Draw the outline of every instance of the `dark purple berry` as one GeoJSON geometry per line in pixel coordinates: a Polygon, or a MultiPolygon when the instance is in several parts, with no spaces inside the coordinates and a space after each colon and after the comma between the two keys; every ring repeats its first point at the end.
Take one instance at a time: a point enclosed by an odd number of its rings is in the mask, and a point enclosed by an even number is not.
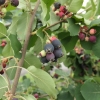
{"type": "Polygon", "coordinates": [[[4,4],[5,2],[5,0],[0,0],[0,6],[4,4]]]}
{"type": "Polygon", "coordinates": [[[61,43],[58,39],[53,41],[52,42],[52,43],[55,49],[57,49],[61,47],[61,43]]]}
{"type": "Polygon", "coordinates": [[[90,55],[89,54],[85,54],[84,57],[85,62],[86,61],[90,59],[90,55]]]}
{"type": "Polygon", "coordinates": [[[90,36],[89,39],[89,41],[95,43],[96,41],[96,36],[90,36]]]}
{"type": "Polygon", "coordinates": [[[55,59],[55,55],[52,53],[47,53],[46,55],[46,59],[49,61],[54,61],[55,59]]]}
{"type": "Polygon", "coordinates": [[[55,2],[54,5],[55,9],[59,9],[61,5],[59,2],[55,2]]]}
{"type": "Polygon", "coordinates": [[[79,36],[80,40],[84,40],[85,38],[85,34],[83,33],[79,33],[79,36]]]}
{"type": "Polygon", "coordinates": [[[47,61],[46,57],[41,57],[40,60],[43,64],[48,63],[48,59],[47,61]]]}
{"type": "Polygon", "coordinates": [[[44,47],[45,52],[48,53],[52,53],[54,51],[54,47],[50,42],[48,45],[47,43],[44,47]]]}
{"type": "Polygon", "coordinates": [[[19,0],[11,0],[11,5],[15,7],[17,7],[19,4],[19,0]]]}
{"type": "Polygon", "coordinates": [[[56,58],[59,58],[63,56],[63,53],[61,49],[58,49],[54,51],[54,54],[56,58]]]}

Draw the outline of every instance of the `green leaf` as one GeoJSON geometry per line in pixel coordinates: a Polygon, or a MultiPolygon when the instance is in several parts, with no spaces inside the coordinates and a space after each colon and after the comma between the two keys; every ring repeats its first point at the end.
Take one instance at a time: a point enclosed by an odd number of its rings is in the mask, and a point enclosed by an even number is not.
{"type": "Polygon", "coordinates": [[[6,69],[8,71],[6,71],[8,76],[10,80],[13,80],[15,76],[16,72],[16,69],[18,68],[14,67],[10,67],[6,69]]]}
{"type": "Polygon", "coordinates": [[[2,55],[5,57],[12,56],[14,56],[14,52],[9,41],[7,41],[7,43],[5,47],[4,47],[2,51],[2,55]]]}
{"type": "Polygon", "coordinates": [[[9,4],[6,9],[7,9],[7,11],[15,10],[17,8],[15,7],[10,4],[9,4]]]}
{"type": "Polygon", "coordinates": [[[84,83],[81,88],[81,92],[83,96],[85,99],[86,100],[100,100],[100,84],[99,84],[92,82],[88,81],[84,83]]]}
{"type": "Polygon", "coordinates": [[[7,83],[5,78],[1,75],[0,76],[0,82],[1,80],[0,85],[0,98],[2,98],[5,93],[7,89],[8,84],[7,83]]]}
{"type": "Polygon", "coordinates": [[[94,11],[96,7],[95,6],[94,0],[91,0],[92,7],[93,11],[94,11]]]}
{"type": "Polygon", "coordinates": [[[75,36],[72,37],[69,36],[65,38],[61,40],[61,41],[67,52],[72,50],[76,44],[76,43],[78,39],[78,38],[79,37],[75,36]]]}
{"type": "MultiPolygon", "coordinates": [[[[51,10],[50,13],[50,20],[48,21],[50,25],[51,25],[59,21],[60,18],[51,10]]],[[[52,31],[58,29],[60,26],[60,24],[58,24],[50,28],[52,31]]]]}
{"type": "Polygon", "coordinates": [[[76,13],[78,11],[78,9],[79,11],[82,6],[84,0],[71,0],[71,1],[68,8],[69,11],[72,12],[76,13]]]}
{"type": "Polygon", "coordinates": [[[92,9],[90,9],[90,10],[86,12],[87,13],[82,16],[86,19],[91,19],[94,15],[95,11],[92,9]]]}
{"type": "Polygon", "coordinates": [[[89,26],[90,28],[94,26],[100,25],[100,19],[96,19],[92,21],[89,26]]]}
{"type": "Polygon", "coordinates": [[[42,27],[38,30],[36,35],[41,39],[42,44],[40,45],[44,46],[43,45],[45,34],[43,31],[43,30],[45,27],[44,26],[42,27]]]}
{"type": "Polygon", "coordinates": [[[63,6],[65,3],[69,5],[71,1],[72,0],[57,0],[57,2],[61,3],[63,6]]]}
{"type": "Polygon", "coordinates": [[[64,70],[57,69],[56,68],[55,73],[64,77],[68,77],[69,75],[70,74],[63,71],[64,70]]]}
{"type": "Polygon", "coordinates": [[[80,41],[81,46],[85,49],[88,50],[92,50],[93,44],[94,43],[92,43],[88,41],[89,42],[85,41],[80,41]]]}
{"type": "Polygon", "coordinates": [[[15,34],[16,32],[17,27],[18,23],[17,25],[19,18],[20,17],[13,17],[11,26],[9,27],[8,32],[8,33],[15,34]]]}
{"type": "Polygon", "coordinates": [[[48,20],[50,17],[49,13],[50,11],[50,7],[53,2],[54,4],[54,0],[49,0],[51,1],[45,0],[41,0],[42,12],[41,16],[42,14],[42,19],[48,20]]]}
{"type": "Polygon", "coordinates": [[[98,57],[100,58],[100,34],[97,38],[96,44],[95,42],[92,48],[93,53],[98,57]]]}
{"type": "Polygon", "coordinates": [[[96,0],[97,1],[97,5],[96,12],[95,10],[96,15],[100,15],[100,0],[96,0]]]}
{"type": "Polygon", "coordinates": [[[43,48],[43,43],[40,38],[38,38],[35,44],[34,49],[34,53],[38,54],[43,48]]]}
{"type": "Polygon", "coordinates": [[[7,36],[7,31],[5,26],[1,23],[0,24],[0,38],[5,37],[6,34],[7,36]]]}
{"type": "Polygon", "coordinates": [[[81,86],[82,85],[78,84],[75,89],[75,96],[76,100],[85,100],[82,95],[80,91],[81,87],[81,86]]]}
{"type": "Polygon", "coordinates": [[[80,28],[81,27],[77,24],[74,23],[76,22],[72,19],[69,19],[67,20],[69,25],[68,26],[68,31],[70,32],[70,36],[74,36],[79,34],[80,28]]]}
{"type": "Polygon", "coordinates": [[[36,34],[34,36],[33,34],[30,38],[28,46],[28,50],[35,45],[35,43],[37,39],[38,38],[36,34]]]}
{"type": "Polygon", "coordinates": [[[41,62],[40,62],[39,58],[38,58],[33,54],[35,53],[27,52],[24,60],[24,67],[27,68],[32,65],[38,67],[36,68],[41,68],[42,66],[41,62]]]}
{"type": "Polygon", "coordinates": [[[48,100],[45,98],[40,98],[37,100],[48,100]]]}
{"type": "Polygon", "coordinates": [[[53,80],[49,74],[41,69],[38,69],[33,66],[30,66],[28,69],[29,73],[31,74],[35,81],[37,86],[49,95],[55,98],[56,98],[57,94],[57,90],[55,88],[55,84],[53,80]]]}
{"type": "Polygon", "coordinates": [[[32,95],[27,95],[29,96],[24,96],[25,100],[38,100],[32,95]]]}
{"type": "MultiPolygon", "coordinates": [[[[18,21],[17,31],[18,39],[23,40],[25,39],[26,33],[27,32],[30,19],[31,15],[30,13],[23,13],[20,17],[18,21]]],[[[34,30],[36,26],[36,20],[35,18],[33,25],[32,30],[34,30]]]]}
{"type": "Polygon", "coordinates": [[[28,10],[27,6],[28,2],[29,1],[19,0],[19,6],[18,4],[17,8],[22,9],[28,10]]]}
{"type": "Polygon", "coordinates": [[[57,97],[57,100],[67,100],[65,99],[70,100],[74,100],[74,96],[73,98],[70,93],[69,94],[68,90],[61,90],[57,97]]]}
{"type": "Polygon", "coordinates": [[[20,42],[18,41],[17,36],[17,35],[10,34],[9,36],[10,42],[11,40],[11,45],[14,51],[15,56],[14,54],[14,56],[20,58],[21,57],[21,53],[18,52],[22,50],[21,49],[22,47],[20,42]]]}

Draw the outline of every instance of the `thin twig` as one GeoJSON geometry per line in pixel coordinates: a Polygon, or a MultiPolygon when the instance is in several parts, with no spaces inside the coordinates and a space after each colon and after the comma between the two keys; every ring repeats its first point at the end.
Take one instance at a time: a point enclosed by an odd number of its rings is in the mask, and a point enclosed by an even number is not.
{"type": "Polygon", "coordinates": [[[65,20],[61,20],[57,22],[43,29],[43,31],[46,35],[48,38],[49,40],[50,38],[50,37],[46,31],[47,30],[56,25],[62,22],[68,22],[65,20]]]}
{"type": "Polygon", "coordinates": [[[46,30],[47,30],[56,25],[62,22],[66,22],[64,21],[68,22],[65,20],[61,20],[57,22],[43,29],[46,30]]]}
{"type": "MultiPolygon", "coordinates": [[[[32,17],[31,15],[30,22],[29,23],[27,32],[25,41],[22,52],[22,56],[18,64],[18,65],[22,67],[24,62],[24,60],[26,53],[27,48],[31,34],[32,30],[32,26],[35,18],[35,15],[40,3],[40,0],[38,0],[36,4],[33,12],[32,13],[32,17]]],[[[15,94],[18,83],[20,75],[22,69],[18,67],[16,73],[12,87],[12,91],[11,91],[14,96],[15,94]]]]}

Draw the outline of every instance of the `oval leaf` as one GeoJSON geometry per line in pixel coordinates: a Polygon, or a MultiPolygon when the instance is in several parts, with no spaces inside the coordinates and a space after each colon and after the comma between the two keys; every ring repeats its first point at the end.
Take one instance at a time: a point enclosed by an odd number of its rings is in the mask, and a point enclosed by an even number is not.
{"type": "Polygon", "coordinates": [[[30,66],[28,69],[29,72],[33,77],[38,87],[44,91],[48,94],[55,98],[56,98],[57,92],[55,88],[55,84],[53,80],[49,74],[44,71],[40,69],[35,68],[34,66],[30,66]]]}

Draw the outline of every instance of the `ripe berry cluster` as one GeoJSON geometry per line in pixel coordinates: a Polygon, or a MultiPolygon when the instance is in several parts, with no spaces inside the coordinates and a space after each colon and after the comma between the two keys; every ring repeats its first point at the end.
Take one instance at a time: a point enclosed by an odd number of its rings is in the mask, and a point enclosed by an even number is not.
{"type": "Polygon", "coordinates": [[[81,27],[79,35],[79,39],[82,40],[89,41],[93,43],[97,42],[96,41],[96,37],[95,35],[96,33],[96,29],[92,28],[88,30],[89,29],[85,26],[84,26],[82,27],[81,27]]]}
{"type": "MultiPolygon", "coordinates": [[[[6,59],[5,57],[2,61],[2,67],[5,68],[6,68],[6,65],[8,61],[7,57],[6,59]]],[[[3,68],[0,72],[0,74],[3,74],[4,73],[3,68]]]]}
{"type": "Polygon", "coordinates": [[[50,39],[49,41],[48,39],[44,47],[44,50],[43,50],[39,53],[41,62],[44,64],[50,62],[48,61],[55,62],[56,62],[58,58],[62,57],[63,55],[63,53],[61,47],[61,42],[54,36],[50,37],[50,39]]]}
{"type": "MultiPolygon", "coordinates": [[[[9,3],[8,0],[0,0],[0,18],[2,18],[6,15],[7,11],[6,6],[7,8],[9,3]]],[[[15,7],[17,7],[19,5],[19,1],[17,0],[11,0],[11,5],[15,7]]]]}
{"type": "Polygon", "coordinates": [[[78,73],[77,75],[82,76],[82,77],[87,73],[90,75],[96,75],[98,71],[97,69],[98,65],[98,64],[100,61],[100,60],[92,60],[91,54],[86,53],[84,49],[80,47],[75,47],[74,49],[76,54],[76,58],[74,62],[75,62],[75,65],[72,66],[72,70],[75,71],[79,72],[78,73]]]}
{"type": "Polygon", "coordinates": [[[71,17],[72,15],[72,13],[67,10],[66,7],[67,6],[62,5],[58,2],[55,2],[54,4],[53,11],[55,11],[55,14],[61,18],[65,19],[71,17]]]}
{"type": "Polygon", "coordinates": [[[2,40],[1,43],[1,47],[5,47],[7,43],[6,40],[2,40]]]}

